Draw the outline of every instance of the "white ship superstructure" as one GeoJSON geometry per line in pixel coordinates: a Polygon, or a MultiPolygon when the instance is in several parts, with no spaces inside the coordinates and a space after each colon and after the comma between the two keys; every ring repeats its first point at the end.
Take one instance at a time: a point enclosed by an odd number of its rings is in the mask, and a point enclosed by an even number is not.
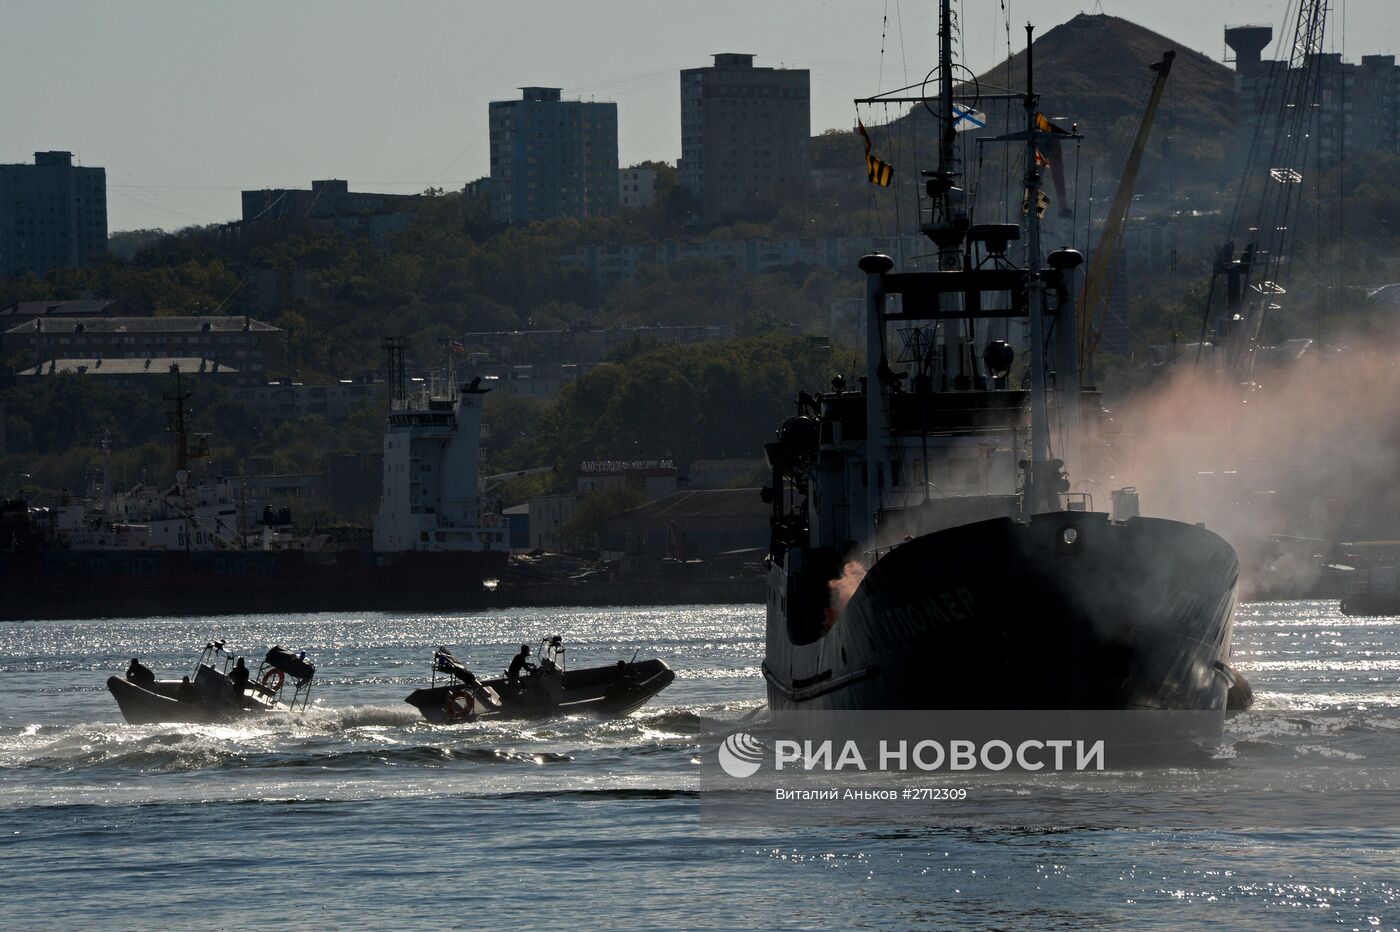
{"type": "Polygon", "coordinates": [[[499,516],[483,516],[478,485],[482,405],[488,389],[479,388],[480,378],[460,386],[450,370],[446,378],[433,378],[417,393],[395,397],[388,417],[383,448],[384,467],[381,506],[374,526],[374,548],[376,552],[423,551],[504,551],[509,547],[507,527],[499,516]]]}

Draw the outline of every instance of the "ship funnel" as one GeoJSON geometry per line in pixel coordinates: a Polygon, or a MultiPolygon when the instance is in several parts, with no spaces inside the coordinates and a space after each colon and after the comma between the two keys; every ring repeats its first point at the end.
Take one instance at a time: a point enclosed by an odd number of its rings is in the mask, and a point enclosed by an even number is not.
{"type": "Polygon", "coordinates": [[[1236,73],[1248,73],[1258,70],[1261,64],[1261,54],[1272,38],[1272,26],[1243,26],[1227,28],[1225,32],[1225,43],[1236,53],[1236,73]]]}

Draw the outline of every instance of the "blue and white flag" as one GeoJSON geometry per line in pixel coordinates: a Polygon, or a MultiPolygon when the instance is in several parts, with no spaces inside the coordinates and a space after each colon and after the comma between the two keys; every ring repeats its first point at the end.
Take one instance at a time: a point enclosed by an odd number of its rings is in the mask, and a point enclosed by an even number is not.
{"type": "Polygon", "coordinates": [[[960,132],[965,130],[982,129],[987,126],[987,115],[968,106],[954,103],[953,108],[953,123],[955,130],[960,132]]]}

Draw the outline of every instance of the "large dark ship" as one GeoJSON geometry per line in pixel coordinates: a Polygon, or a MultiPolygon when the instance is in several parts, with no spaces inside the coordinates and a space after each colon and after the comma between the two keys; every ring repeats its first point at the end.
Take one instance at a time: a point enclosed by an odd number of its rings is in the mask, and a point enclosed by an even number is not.
{"type": "MultiPolygon", "coordinates": [[[[1024,147],[1023,223],[975,224],[957,186],[954,134],[955,112],[949,3],[942,3],[938,168],[924,174],[928,208],[922,228],[938,253],[936,269],[896,272],[892,258],[877,254],[860,260],[867,284],[865,374],[852,384],[838,375],[828,392],[799,395],[798,409],[767,448],[773,485],[764,492],[773,505],[764,672],[770,709],[865,710],[978,709],[1202,711],[1224,715],[1235,676],[1228,664],[1240,562],[1230,544],[1201,526],[1138,515],[1135,489],[1112,491],[1113,513],[1097,511],[1090,491],[1071,492],[1068,469],[1094,461],[1102,404],[1080,372],[1082,330],[1076,315],[1078,252],[1062,247],[1041,258],[1041,167],[1053,136],[1074,137],[1042,116],[1033,88],[1028,35],[1026,90],[1006,93],[1024,107],[1024,128],[987,141],[1024,147]],[[1013,244],[1025,249],[1022,264],[1012,262],[1013,244]]],[[[1170,54],[1156,68],[1164,79],[1170,54]]]]}

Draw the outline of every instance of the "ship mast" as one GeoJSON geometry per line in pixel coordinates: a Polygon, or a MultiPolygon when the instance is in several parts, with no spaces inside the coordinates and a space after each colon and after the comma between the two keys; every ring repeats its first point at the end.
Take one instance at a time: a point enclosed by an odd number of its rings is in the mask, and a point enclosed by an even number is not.
{"type": "MultiPolygon", "coordinates": [[[[941,124],[937,169],[922,173],[927,177],[926,190],[932,201],[930,221],[922,226],[922,232],[936,244],[938,255],[939,271],[957,271],[964,265],[963,244],[969,225],[967,215],[955,208],[956,195],[961,193],[953,184],[957,176],[955,150],[957,131],[955,127],[952,37],[954,26],[950,0],[941,0],[939,27],[939,74],[940,90],[937,115],[941,124]]],[[[943,321],[943,370],[945,381],[953,368],[953,360],[957,360],[960,369],[962,361],[964,326],[957,318],[943,321]]],[[[956,302],[956,295],[949,298],[956,302]]]]}
{"type": "Polygon", "coordinates": [[[938,246],[940,270],[956,270],[961,264],[961,235],[953,236],[955,228],[952,206],[953,179],[956,175],[955,168],[956,129],[954,123],[952,65],[952,23],[951,0],[941,0],[939,34],[939,72],[940,88],[939,111],[941,126],[938,162],[929,191],[933,196],[933,207],[929,234],[938,246]]]}
{"type": "Polygon", "coordinates": [[[190,454],[186,421],[185,402],[191,397],[191,393],[182,390],[180,371],[177,366],[172,368],[175,376],[175,395],[167,395],[165,400],[173,402],[171,429],[175,435],[173,458],[174,470],[180,485],[184,486],[184,477],[187,472],[190,454]]]}
{"type": "Polygon", "coordinates": [[[1037,121],[1038,99],[1033,90],[1033,26],[1028,23],[1026,27],[1027,43],[1027,85],[1024,100],[1026,120],[1026,146],[1025,201],[1027,228],[1025,268],[1031,351],[1031,457],[1025,472],[1024,510],[1027,516],[1059,510],[1057,480],[1059,471],[1050,458],[1043,317],[1043,300],[1044,284],[1040,267],[1041,256],[1039,203],[1041,177],[1036,157],[1040,134],[1037,121]]]}

